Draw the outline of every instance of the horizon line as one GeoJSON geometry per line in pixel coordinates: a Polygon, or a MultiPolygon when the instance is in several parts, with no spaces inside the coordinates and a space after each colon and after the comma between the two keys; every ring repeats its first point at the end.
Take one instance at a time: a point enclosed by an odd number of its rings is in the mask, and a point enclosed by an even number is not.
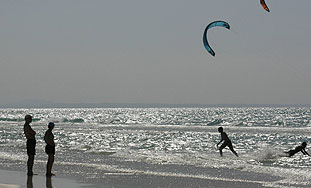
{"type": "Polygon", "coordinates": [[[311,104],[245,104],[241,103],[239,104],[235,103],[227,104],[207,104],[185,103],[181,104],[159,103],[60,103],[48,102],[44,101],[46,102],[30,103],[18,103],[4,104],[0,104],[0,108],[162,108],[183,108],[181,107],[188,108],[192,108],[199,107],[197,108],[212,107],[311,107],[311,104]]]}

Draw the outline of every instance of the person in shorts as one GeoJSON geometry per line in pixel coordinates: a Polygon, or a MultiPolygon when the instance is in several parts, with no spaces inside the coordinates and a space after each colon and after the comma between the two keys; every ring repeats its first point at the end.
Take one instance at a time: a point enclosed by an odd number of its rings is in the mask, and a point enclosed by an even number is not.
{"type": "Polygon", "coordinates": [[[35,150],[36,145],[36,141],[35,137],[36,133],[31,127],[30,124],[32,121],[32,116],[30,115],[26,115],[25,118],[24,130],[24,134],[27,140],[26,144],[27,150],[28,159],[27,162],[27,175],[30,176],[34,175],[33,171],[34,157],[36,154],[36,148],[35,150]]]}
{"type": "Polygon", "coordinates": [[[49,177],[53,176],[56,175],[51,172],[54,161],[55,149],[54,135],[53,135],[52,131],[54,127],[55,126],[53,122],[50,122],[48,125],[48,129],[45,133],[44,139],[46,143],[45,151],[48,155],[47,169],[46,176],[49,177]]]}
{"type": "Polygon", "coordinates": [[[238,155],[234,149],[233,148],[231,140],[229,138],[225,132],[224,132],[222,127],[220,127],[219,126],[218,131],[221,135],[221,139],[219,143],[218,142],[217,147],[218,149],[218,145],[223,141],[223,142],[219,149],[220,155],[223,156],[222,150],[227,146],[228,146],[231,151],[238,157],[238,155]]]}

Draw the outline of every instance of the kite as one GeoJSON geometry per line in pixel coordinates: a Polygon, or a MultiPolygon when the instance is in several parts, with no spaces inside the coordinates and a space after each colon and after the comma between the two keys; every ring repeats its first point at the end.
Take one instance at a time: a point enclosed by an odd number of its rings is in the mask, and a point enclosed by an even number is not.
{"type": "Polygon", "coordinates": [[[271,11],[269,9],[265,2],[265,0],[260,0],[260,3],[265,10],[269,12],[271,11]]]}
{"type": "Polygon", "coordinates": [[[215,52],[213,50],[210,46],[207,40],[207,31],[211,28],[218,26],[228,28],[226,29],[230,30],[230,26],[227,22],[221,21],[215,21],[211,23],[205,28],[203,36],[203,43],[206,50],[213,56],[215,56],[215,52]]]}

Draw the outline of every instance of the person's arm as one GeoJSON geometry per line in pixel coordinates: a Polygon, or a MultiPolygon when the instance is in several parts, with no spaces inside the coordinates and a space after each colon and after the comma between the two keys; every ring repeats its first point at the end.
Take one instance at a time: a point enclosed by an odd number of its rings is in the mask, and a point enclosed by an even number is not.
{"type": "Polygon", "coordinates": [[[224,140],[222,136],[221,135],[221,139],[217,144],[217,148],[219,144],[224,140]]]}
{"type": "Polygon", "coordinates": [[[45,135],[44,139],[46,143],[52,146],[56,146],[55,145],[52,133],[48,132],[45,134],[45,135]]]}
{"type": "Polygon", "coordinates": [[[300,151],[305,155],[311,156],[310,155],[310,154],[305,151],[307,150],[303,149],[300,151]]]}

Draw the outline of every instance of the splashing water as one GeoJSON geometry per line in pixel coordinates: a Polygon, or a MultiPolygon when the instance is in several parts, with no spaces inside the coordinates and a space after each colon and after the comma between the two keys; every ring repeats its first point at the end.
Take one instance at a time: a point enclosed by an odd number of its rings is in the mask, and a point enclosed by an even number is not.
{"type": "MultiPolygon", "coordinates": [[[[57,147],[57,159],[54,164],[59,166],[59,173],[74,173],[83,175],[87,172],[94,175],[103,173],[102,169],[120,173],[134,173],[159,174],[185,176],[200,178],[213,178],[207,173],[213,169],[229,169],[244,172],[263,173],[269,176],[280,176],[283,180],[275,181],[273,186],[294,185],[310,185],[311,179],[311,158],[300,153],[290,158],[284,156],[283,152],[293,148],[303,141],[311,144],[311,126],[310,121],[311,110],[307,108],[150,108],[128,108],[104,109],[99,108],[95,109],[0,109],[0,161],[6,168],[19,169],[24,167],[26,158],[25,140],[22,129],[24,114],[33,114],[36,120],[32,124],[33,129],[37,132],[37,152],[36,161],[44,167],[46,159],[43,137],[49,121],[53,121],[57,124],[53,130],[57,147]],[[220,139],[217,130],[218,126],[223,126],[224,130],[232,141],[234,147],[240,157],[236,158],[228,149],[224,149],[224,158],[219,158],[219,152],[214,146],[220,139]],[[177,172],[172,169],[190,166],[186,173],[182,170],[177,172]],[[170,166],[175,168],[165,168],[165,165],[170,166]]],[[[269,182],[262,180],[262,184],[269,182]]],[[[307,151],[310,153],[307,145],[307,151]]]]}

